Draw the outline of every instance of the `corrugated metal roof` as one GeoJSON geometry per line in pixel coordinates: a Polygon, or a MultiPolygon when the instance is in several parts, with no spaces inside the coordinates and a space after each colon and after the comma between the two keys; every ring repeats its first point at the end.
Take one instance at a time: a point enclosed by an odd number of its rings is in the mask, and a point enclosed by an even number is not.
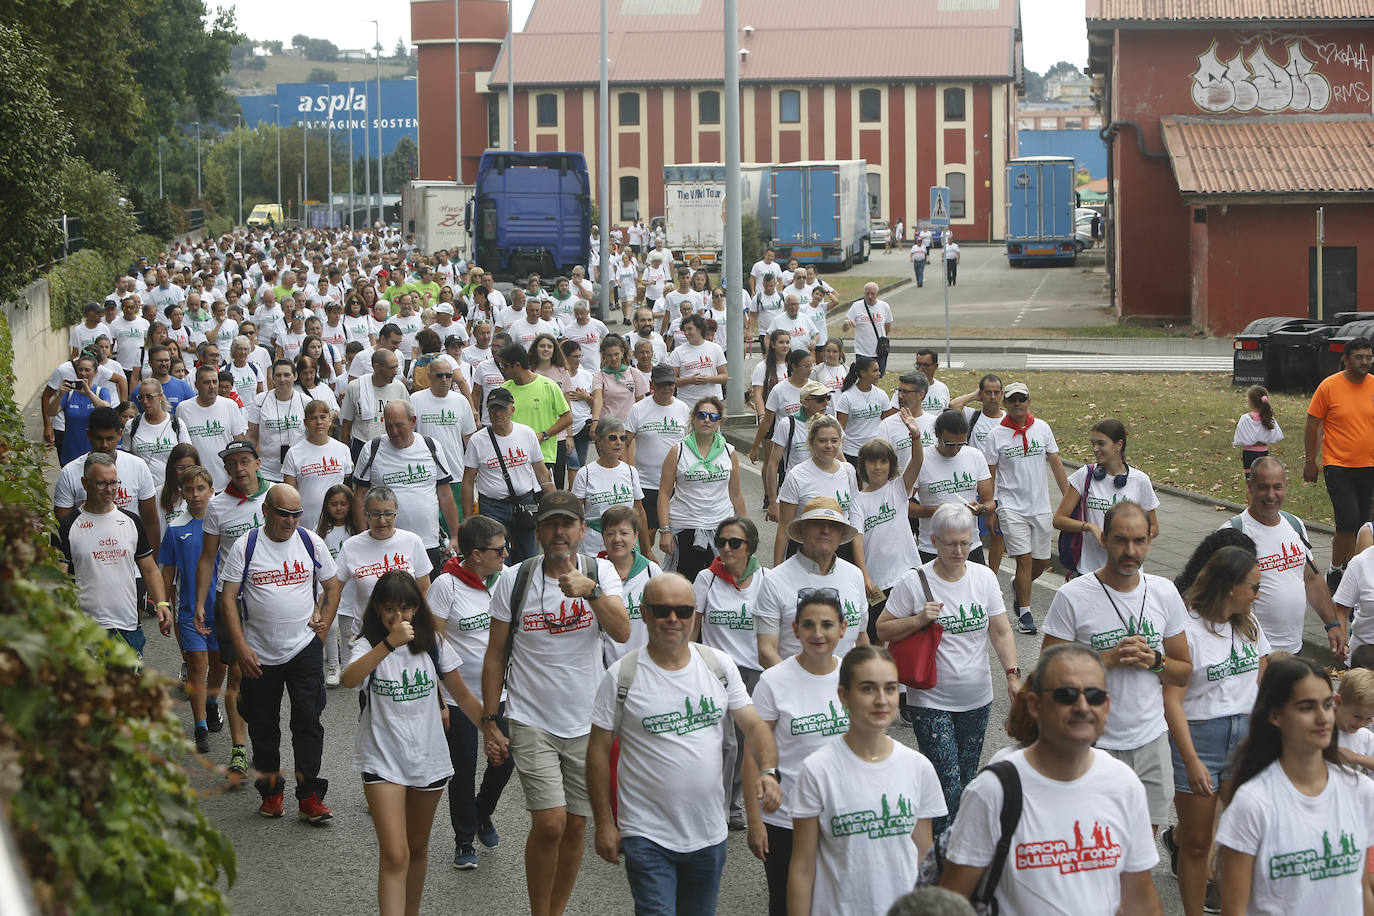
{"type": "MultiPolygon", "coordinates": [[[[740,64],[741,81],[802,81],[807,82],[973,78],[1009,79],[1013,76],[1012,46],[1017,0],[925,0],[895,3],[878,0],[791,0],[783,5],[771,0],[739,0],[740,47],[749,51],[740,64]]],[[[608,34],[611,82],[619,84],[672,84],[724,81],[722,4],[717,0],[695,4],[690,0],[611,0],[608,34]]],[[[599,19],[584,0],[537,0],[525,30],[515,36],[515,80],[517,85],[595,84],[599,78],[599,19]]],[[[493,68],[491,86],[505,85],[504,47],[493,68]]]]}
{"type": "Polygon", "coordinates": [[[1374,192],[1374,115],[1294,115],[1231,119],[1191,117],[1166,117],[1161,119],[1164,140],[1181,193],[1185,196],[1374,192]]]}
{"type": "Polygon", "coordinates": [[[1335,19],[1374,19],[1374,5],[1368,0],[1087,0],[1087,19],[1114,22],[1150,22],[1172,20],[1203,21],[1237,21],[1335,19]]]}

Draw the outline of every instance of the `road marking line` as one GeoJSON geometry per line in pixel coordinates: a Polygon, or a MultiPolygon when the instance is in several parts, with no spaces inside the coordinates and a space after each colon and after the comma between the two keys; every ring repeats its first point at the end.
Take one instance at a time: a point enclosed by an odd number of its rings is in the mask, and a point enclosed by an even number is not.
{"type": "Polygon", "coordinates": [[[1046,273],[1036,287],[1029,297],[1022,306],[1012,324],[1013,327],[1018,327],[1030,306],[1035,300],[1048,279],[1050,274],[1046,273]]]}

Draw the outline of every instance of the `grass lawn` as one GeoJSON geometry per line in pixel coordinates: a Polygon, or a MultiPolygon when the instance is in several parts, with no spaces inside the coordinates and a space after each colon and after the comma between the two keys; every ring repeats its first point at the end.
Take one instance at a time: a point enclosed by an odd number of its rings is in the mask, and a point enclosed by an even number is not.
{"type": "MultiPolygon", "coordinates": [[[[1004,383],[1021,380],[1031,388],[1031,412],[1051,424],[1063,458],[1079,462],[1092,459],[1087,432],[1101,418],[1116,417],[1128,427],[1128,462],[1146,472],[1153,481],[1221,500],[1244,503],[1244,481],[1239,448],[1231,446],[1236,419],[1247,410],[1244,389],[1231,387],[1229,374],[1155,374],[1044,372],[1001,373],[1004,383]]],[[[1301,482],[1302,441],[1309,395],[1270,394],[1276,417],[1286,437],[1270,451],[1289,468],[1289,492],[1284,508],[1308,521],[1332,524],[1331,508],[1323,485],[1301,482]]],[[[938,376],[956,397],[973,390],[982,372],[941,370],[938,376]]],[[[897,373],[889,371],[882,384],[889,390],[895,387],[897,373]]]]}
{"type": "Polygon", "coordinates": [[[867,277],[844,275],[845,276],[823,277],[835,290],[841,307],[840,314],[847,310],[849,305],[862,297],[864,286],[871,281],[877,283],[880,289],[908,279],[905,275],[900,277],[874,276],[867,277]]]}

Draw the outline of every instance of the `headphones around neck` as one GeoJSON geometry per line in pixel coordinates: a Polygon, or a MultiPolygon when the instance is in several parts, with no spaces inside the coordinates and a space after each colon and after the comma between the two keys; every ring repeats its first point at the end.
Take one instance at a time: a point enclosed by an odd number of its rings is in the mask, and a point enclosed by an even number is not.
{"type": "MultiPolygon", "coordinates": [[[[1113,476],[1113,483],[1116,489],[1122,488],[1126,485],[1129,474],[1129,465],[1127,464],[1125,472],[1113,476]]],[[[1091,472],[1093,479],[1100,481],[1106,477],[1107,472],[1104,466],[1100,465],[1093,465],[1091,472]]]]}

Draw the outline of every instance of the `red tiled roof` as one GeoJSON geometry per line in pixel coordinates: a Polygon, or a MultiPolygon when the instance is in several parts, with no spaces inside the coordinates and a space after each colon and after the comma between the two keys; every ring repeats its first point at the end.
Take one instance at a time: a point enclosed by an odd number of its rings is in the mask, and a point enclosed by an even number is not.
{"type": "Polygon", "coordinates": [[[1164,117],[1161,121],[1165,146],[1169,153],[1182,195],[1335,194],[1374,194],[1374,115],[1294,115],[1245,118],[1164,117]]]}
{"type": "MultiPolygon", "coordinates": [[[[787,0],[739,0],[740,47],[750,52],[741,59],[740,77],[743,82],[945,79],[1010,79],[1013,74],[1013,33],[1017,20],[1017,0],[926,0],[892,3],[885,0],[787,0]]],[[[608,31],[609,78],[614,84],[674,84],[723,81],[722,4],[717,0],[610,0],[608,31]],[[633,10],[662,10],[637,15],[633,10]]],[[[515,80],[518,85],[595,84],[599,78],[599,18],[586,0],[537,0],[525,30],[515,36],[515,80]]],[[[492,71],[491,85],[501,86],[505,83],[504,47],[492,71]]]]}
{"type": "Polygon", "coordinates": [[[1311,20],[1374,19],[1374,6],[1367,0],[1087,0],[1086,14],[1089,21],[1125,22],[1160,22],[1169,20],[1212,21],[1311,20]]]}

